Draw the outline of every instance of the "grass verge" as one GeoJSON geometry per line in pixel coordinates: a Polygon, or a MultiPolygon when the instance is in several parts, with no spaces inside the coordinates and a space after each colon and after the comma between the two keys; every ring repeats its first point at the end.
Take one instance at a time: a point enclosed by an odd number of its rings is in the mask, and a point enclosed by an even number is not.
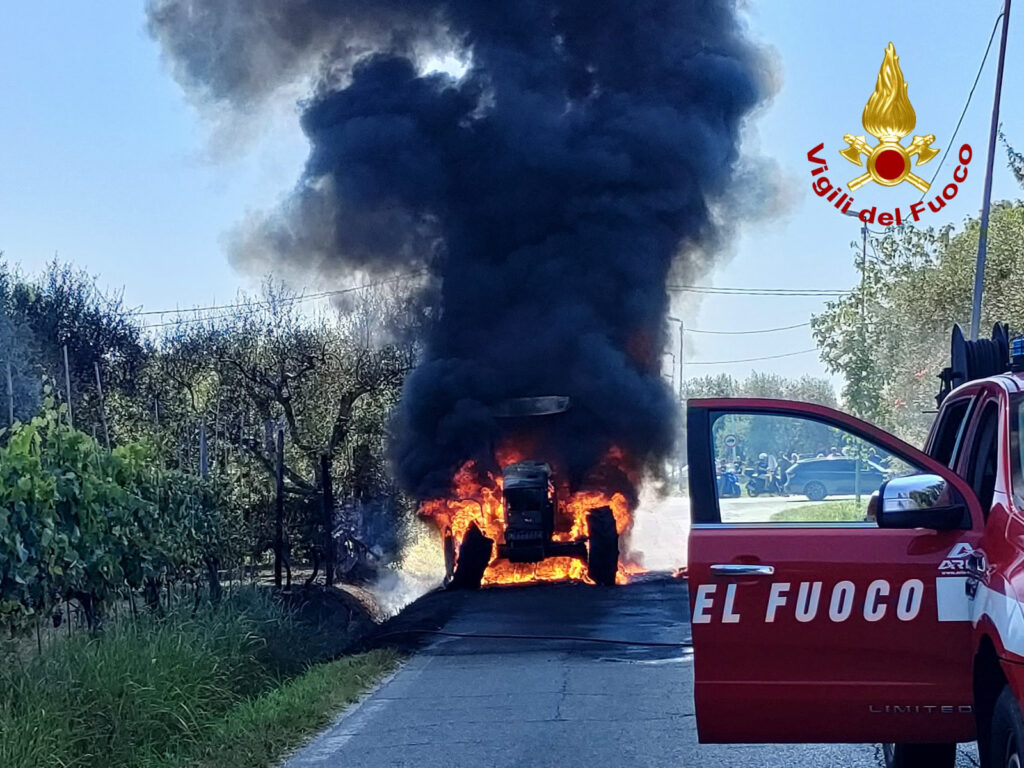
{"type": "Polygon", "coordinates": [[[256,590],[244,590],[219,606],[112,624],[100,637],[77,636],[48,646],[41,656],[26,661],[15,656],[0,660],[0,766],[7,768],[177,768],[187,766],[255,768],[269,764],[303,739],[395,663],[395,657],[378,651],[320,664],[316,627],[297,623],[290,612],[256,590]]]}
{"type": "Polygon", "coordinates": [[[865,520],[867,496],[859,506],[853,499],[818,502],[794,505],[792,509],[787,509],[776,513],[771,517],[771,522],[861,522],[865,520]]]}
{"type": "Polygon", "coordinates": [[[315,665],[298,677],[263,695],[246,701],[238,706],[214,728],[209,739],[186,755],[175,755],[157,764],[162,768],[251,768],[274,765],[286,754],[327,725],[340,710],[397,665],[397,656],[394,652],[376,650],[339,660],[315,665]]]}

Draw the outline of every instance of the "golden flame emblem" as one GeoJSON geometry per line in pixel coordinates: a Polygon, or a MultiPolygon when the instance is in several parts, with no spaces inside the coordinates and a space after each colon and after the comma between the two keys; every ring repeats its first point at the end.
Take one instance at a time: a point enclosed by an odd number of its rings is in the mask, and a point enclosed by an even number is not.
{"type": "Polygon", "coordinates": [[[863,136],[843,135],[849,147],[839,152],[847,160],[859,166],[866,165],[860,156],[865,155],[867,172],[847,183],[852,192],[872,180],[883,186],[895,186],[906,181],[926,193],[931,185],[912,172],[912,158],[916,157],[916,165],[927,163],[938,154],[939,150],[931,147],[935,135],[915,136],[907,148],[900,141],[914,130],[916,123],[916,114],[908,96],[908,87],[900,68],[894,45],[891,41],[887,46],[874,91],[866,103],[862,116],[862,123],[865,130],[880,141],[872,148],[863,136]]]}

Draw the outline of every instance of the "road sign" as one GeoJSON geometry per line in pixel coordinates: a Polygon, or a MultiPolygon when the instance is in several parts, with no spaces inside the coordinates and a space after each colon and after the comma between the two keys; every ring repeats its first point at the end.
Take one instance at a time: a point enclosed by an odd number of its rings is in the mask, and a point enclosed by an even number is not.
{"type": "Polygon", "coordinates": [[[738,441],[736,436],[732,434],[725,436],[724,442],[725,446],[731,448],[736,446],[738,441]]]}

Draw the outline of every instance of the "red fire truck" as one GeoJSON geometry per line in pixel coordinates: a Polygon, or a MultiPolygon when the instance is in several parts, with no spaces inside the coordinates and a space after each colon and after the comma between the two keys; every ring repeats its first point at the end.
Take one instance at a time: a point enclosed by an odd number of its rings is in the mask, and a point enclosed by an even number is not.
{"type": "Polygon", "coordinates": [[[923,452],[864,421],[820,405],[761,399],[705,399],[688,401],[687,423],[692,517],[689,572],[698,732],[703,742],[882,742],[889,766],[944,768],[954,766],[956,743],[977,740],[983,767],[1020,768],[1024,763],[1024,418],[1024,339],[1015,340],[1011,365],[1005,328],[998,326],[991,341],[968,342],[955,330],[951,367],[945,370],[938,412],[923,452]],[[766,448],[838,462],[834,468],[866,479],[856,491],[812,502],[796,487],[784,498],[735,499],[717,498],[715,468],[728,436],[751,456],[766,448]],[[857,469],[867,462],[886,468],[883,480],[857,469]]]}

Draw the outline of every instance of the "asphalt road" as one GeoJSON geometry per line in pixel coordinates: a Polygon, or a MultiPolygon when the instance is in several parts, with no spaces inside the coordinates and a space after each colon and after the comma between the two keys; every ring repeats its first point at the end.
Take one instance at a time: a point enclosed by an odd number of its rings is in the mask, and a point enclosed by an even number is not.
{"type": "MultiPolygon", "coordinates": [[[[432,599],[453,614],[442,629],[453,633],[563,635],[592,638],[616,638],[675,644],[663,647],[618,646],[565,640],[470,639],[433,636],[388,680],[286,763],[285,768],[404,768],[530,768],[591,766],[595,768],[700,766],[704,768],[747,766],[754,768],[875,768],[882,764],[873,745],[699,745],[696,738],[692,692],[693,673],[685,583],[665,579],[612,588],[562,584],[499,589],[432,599]]],[[[959,764],[974,767],[973,750],[965,750],[959,764]]]]}

